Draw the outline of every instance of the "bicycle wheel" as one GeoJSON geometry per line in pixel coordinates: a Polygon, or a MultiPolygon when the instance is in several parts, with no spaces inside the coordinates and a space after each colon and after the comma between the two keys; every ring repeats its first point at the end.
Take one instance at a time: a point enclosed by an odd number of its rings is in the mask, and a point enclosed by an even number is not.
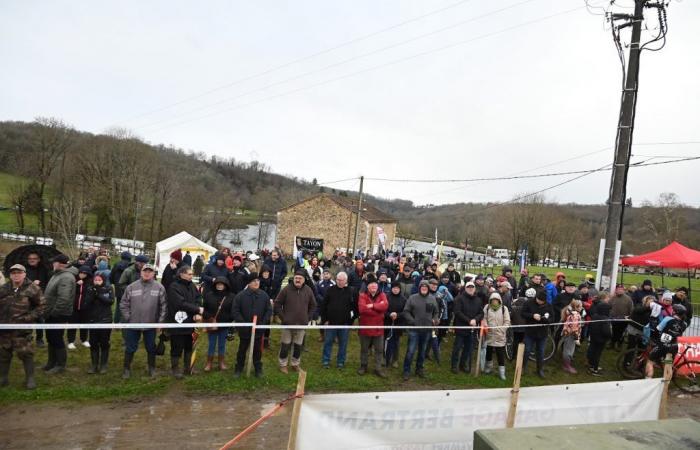
{"type": "MultiPolygon", "coordinates": [[[[544,354],[544,361],[551,359],[554,355],[556,351],[556,345],[552,334],[548,334],[545,341],[544,354]]],[[[531,361],[536,361],[536,354],[533,350],[528,356],[531,361]]]]}
{"type": "Polygon", "coordinates": [[[506,332],[506,344],[505,349],[506,357],[511,361],[515,360],[516,353],[516,349],[514,345],[514,337],[512,329],[508,328],[506,332]]]}
{"type": "Polygon", "coordinates": [[[700,393],[700,375],[699,375],[693,371],[700,369],[700,361],[687,361],[674,368],[673,382],[677,388],[686,393],[691,394],[696,394],[700,393]]]}
{"type": "Polygon", "coordinates": [[[644,363],[640,359],[640,353],[639,349],[633,348],[619,355],[616,362],[616,368],[621,376],[626,379],[640,379],[644,377],[644,363]]]}

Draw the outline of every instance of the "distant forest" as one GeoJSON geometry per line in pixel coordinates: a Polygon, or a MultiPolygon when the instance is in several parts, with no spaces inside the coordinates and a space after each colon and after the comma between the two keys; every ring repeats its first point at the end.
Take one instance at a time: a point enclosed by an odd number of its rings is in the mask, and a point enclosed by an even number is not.
{"type": "MultiPolygon", "coordinates": [[[[117,129],[98,135],[79,131],[55,118],[39,118],[32,122],[0,122],[0,171],[14,175],[13,182],[0,186],[15,216],[14,232],[25,228],[27,217],[35,217],[41,231],[68,239],[77,233],[141,239],[151,243],[185,229],[207,241],[213,241],[219,230],[272,219],[278,209],[319,192],[330,192],[345,196],[356,196],[357,192],[341,191],[316,185],[316,179],[310,181],[271,172],[269,166],[259,161],[244,162],[144,142],[127,130],[117,129]]],[[[409,239],[432,237],[436,227],[441,241],[478,250],[489,246],[515,250],[527,244],[532,258],[593,261],[603,232],[606,210],[604,205],[553,204],[540,194],[500,204],[467,203],[433,206],[415,206],[411,200],[365,197],[369,202],[399,219],[399,234],[409,239]]],[[[660,193],[656,202],[637,205],[628,202],[624,221],[623,254],[638,253],[658,248],[674,240],[695,248],[700,247],[700,208],[686,207],[674,193],[660,193]]],[[[325,178],[333,174],[318,173],[316,177],[325,178]]]]}

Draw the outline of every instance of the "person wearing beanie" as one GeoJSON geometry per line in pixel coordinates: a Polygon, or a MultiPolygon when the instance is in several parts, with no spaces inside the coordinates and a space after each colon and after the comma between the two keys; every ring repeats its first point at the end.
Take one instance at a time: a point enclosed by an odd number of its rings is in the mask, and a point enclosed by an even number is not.
{"type": "MultiPolygon", "coordinates": [[[[183,265],[177,272],[176,280],[172,283],[167,291],[167,319],[168,323],[191,324],[201,321],[204,310],[202,296],[192,281],[194,271],[188,266],[183,265]]],[[[174,328],[169,330],[171,341],[171,368],[172,374],[177,380],[186,375],[192,375],[193,334],[194,328],[174,328]],[[179,370],[179,360],[182,355],[183,365],[182,371],[179,370]]]]}
{"type": "MultiPolygon", "coordinates": [[[[86,306],[92,302],[91,296],[95,293],[92,290],[92,270],[88,265],[84,265],[79,268],[74,300],[73,316],[71,321],[74,323],[89,323],[89,315],[86,306]]],[[[75,350],[76,346],[74,342],[77,334],[75,329],[67,330],[68,350],[75,350]]],[[[80,329],[79,335],[82,345],[87,348],[90,348],[87,329],[80,329]]]]}
{"type": "Polygon", "coordinates": [[[588,372],[594,376],[602,376],[602,371],[600,364],[600,360],[607,341],[611,339],[613,332],[610,321],[612,308],[609,303],[610,299],[607,293],[599,293],[599,302],[593,309],[589,331],[590,341],[587,353],[588,365],[588,372]]]}
{"type": "MultiPolygon", "coordinates": [[[[235,296],[232,307],[232,314],[234,322],[252,322],[254,317],[257,317],[257,322],[263,324],[268,323],[272,315],[272,309],[270,303],[270,298],[266,292],[260,289],[260,282],[257,272],[251,272],[246,278],[247,284],[246,288],[235,296]]],[[[247,327],[238,329],[240,340],[236,358],[236,363],[233,375],[237,378],[241,376],[245,363],[246,356],[250,346],[252,335],[251,328],[247,327]]],[[[255,372],[255,376],[259,378],[263,375],[262,356],[262,339],[257,336],[253,344],[253,352],[252,359],[255,372]]]]}
{"type": "MultiPolygon", "coordinates": [[[[536,355],[537,367],[537,374],[540,378],[544,378],[544,351],[546,340],[548,333],[548,327],[540,325],[546,325],[550,323],[556,322],[552,306],[547,301],[547,292],[544,290],[537,291],[535,288],[536,294],[535,298],[530,299],[526,302],[521,311],[521,316],[525,321],[526,325],[539,325],[525,328],[525,355],[530,355],[534,350],[536,355]]],[[[529,358],[524,358],[523,367],[523,373],[526,369],[528,364],[529,358]]]]}
{"type": "MultiPolygon", "coordinates": [[[[229,283],[227,277],[219,277],[214,280],[214,289],[203,295],[203,305],[204,309],[203,318],[205,322],[224,323],[229,323],[233,322],[232,310],[234,297],[230,292],[229,283]]],[[[221,371],[227,370],[225,363],[226,344],[229,328],[220,326],[215,329],[210,328],[206,330],[208,335],[208,343],[207,362],[204,369],[205,373],[211,371],[215,354],[218,352],[218,366],[221,371]]]]}
{"type": "MultiPolygon", "coordinates": [[[[455,299],[454,304],[454,320],[453,324],[455,327],[478,326],[483,318],[483,307],[482,300],[476,295],[476,284],[470,281],[466,283],[464,291],[459,294],[455,299]]],[[[474,330],[459,328],[455,330],[455,340],[453,346],[451,358],[451,369],[453,373],[458,373],[459,370],[466,373],[471,372],[471,358],[473,347],[474,330]]]]}
{"type": "Polygon", "coordinates": [[[120,323],[120,313],[119,302],[123,294],[123,287],[119,283],[121,277],[124,272],[131,264],[132,255],[129,251],[125,251],[120,254],[121,260],[113,266],[109,277],[110,285],[114,286],[115,290],[115,294],[116,306],[114,312],[114,323],[120,323]]]}
{"type": "MultiPolygon", "coordinates": [[[[75,299],[76,279],[79,270],[69,265],[69,260],[66,255],[60,254],[52,258],[53,273],[47,284],[44,294],[46,301],[46,310],[44,316],[47,323],[60,323],[64,324],[71,323],[75,299]]],[[[42,368],[49,374],[56,374],[61,373],[65,370],[67,359],[66,345],[63,337],[64,329],[52,329],[46,331],[48,358],[47,364],[42,368]]]]}
{"type": "Polygon", "coordinates": [[[181,253],[182,258],[181,262],[182,260],[183,265],[187,265],[191,267],[193,262],[192,259],[192,257],[189,251],[187,251],[185,255],[182,255],[181,253]]]}
{"type": "MultiPolygon", "coordinates": [[[[226,256],[221,253],[217,253],[214,258],[214,261],[208,264],[207,265],[202,273],[200,278],[202,282],[205,294],[212,291],[214,287],[213,284],[215,279],[222,277],[229,277],[229,271],[225,264],[226,256]]],[[[230,279],[229,284],[230,286],[230,279]]]]}
{"type": "MultiPolygon", "coordinates": [[[[89,323],[111,323],[111,309],[114,302],[114,296],[111,288],[107,283],[106,277],[102,274],[98,272],[93,277],[92,283],[89,294],[85,296],[84,308],[86,312],[89,323]]],[[[89,332],[89,338],[91,358],[91,366],[87,373],[90,374],[105,374],[107,371],[107,366],[109,358],[111,329],[91,329],[89,332]]]]}
{"type": "MultiPolygon", "coordinates": [[[[632,300],[626,293],[624,285],[618,284],[615,289],[614,295],[610,298],[611,316],[614,319],[628,319],[632,314],[634,304],[632,300]]],[[[620,351],[622,347],[624,339],[624,333],[627,327],[627,322],[623,321],[612,322],[612,337],[610,341],[610,348],[620,351]]]]}
{"type": "MultiPolygon", "coordinates": [[[[390,291],[387,297],[389,305],[384,318],[384,325],[387,327],[404,325],[402,314],[407,300],[402,293],[402,284],[398,281],[392,281],[390,291]]],[[[400,344],[400,339],[403,333],[402,329],[385,328],[384,337],[386,342],[385,363],[386,367],[398,368],[398,359],[400,344]]]]}
{"type": "MultiPolygon", "coordinates": [[[[384,326],[384,314],[388,308],[388,301],[384,293],[380,291],[377,277],[372,273],[368,273],[366,279],[367,286],[365,291],[360,294],[358,300],[359,326],[384,326]]],[[[360,329],[359,333],[361,350],[360,355],[360,368],[357,370],[359,375],[367,374],[370,344],[374,349],[374,355],[375,359],[374,368],[374,373],[381,378],[386,378],[386,375],[382,369],[383,351],[383,338],[384,332],[382,328],[375,329],[360,329]]]]}
{"type": "MultiPolygon", "coordinates": [[[[295,273],[291,282],[281,290],[274,302],[274,315],[285,325],[307,325],[316,307],[316,302],[313,289],[306,284],[306,277],[308,273],[303,269],[298,269],[295,273]]],[[[290,361],[290,349],[291,351],[291,369],[297,373],[300,369],[302,346],[306,330],[300,329],[283,329],[280,340],[279,369],[282,373],[287,374],[290,361]]]]}
{"type": "Polygon", "coordinates": [[[684,306],[687,312],[684,319],[688,327],[690,326],[693,316],[693,307],[688,296],[688,289],[685,287],[679,287],[675,289],[675,294],[673,295],[672,304],[674,305],[678,304],[684,306]]]}
{"type": "Polygon", "coordinates": [[[504,382],[506,378],[505,371],[505,350],[507,329],[510,325],[510,314],[508,308],[502,305],[501,295],[495,292],[490,295],[489,304],[483,308],[484,318],[488,327],[488,331],[486,337],[486,362],[484,371],[485,375],[491,373],[493,368],[493,353],[496,353],[498,364],[498,372],[499,378],[504,382]]]}
{"type": "Polygon", "coordinates": [[[165,287],[166,291],[170,286],[173,281],[175,281],[176,277],[177,270],[183,265],[182,260],[182,252],[178,249],[170,254],[170,259],[169,263],[165,268],[162,275],[161,280],[161,284],[165,287]]]}
{"type": "MultiPolygon", "coordinates": [[[[240,255],[237,254],[232,257],[233,265],[233,269],[227,274],[229,281],[231,290],[234,295],[239,293],[245,288],[246,284],[246,278],[249,272],[243,265],[243,261],[240,255]]],[[[217,265],[219,263],[215,261],[217,265]]]]}
{"type": "Polygon", "coordinates": [[[642,284],[640,288],[635,291],[632,295],[633,306],[641,305],[645,296],[651,295],[655,295],[652,282],[650,279],[645,279],[642,284]]]}
{"type": "Polygon", "coordinates": [[[429,282],[423,279],[419,284],[419,291],[409,297],[404,308],[402,315],[406,325],[416,327],[408,331],[408,347],[404,361],[403,374],[404,381],[408,380],[410,376],[413,357],[417,354],[415,374],[421,378],[425,376],[423,367],[426,351],[431,335],[431,328],[439,323],[439,310],[437,302],[434,296],[430,294],[429,282]]]}

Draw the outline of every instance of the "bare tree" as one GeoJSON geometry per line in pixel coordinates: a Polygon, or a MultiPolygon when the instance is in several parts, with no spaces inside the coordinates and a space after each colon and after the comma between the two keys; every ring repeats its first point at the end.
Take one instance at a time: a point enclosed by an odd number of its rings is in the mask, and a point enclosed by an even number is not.
{"type": "Polygon", "coordinates": [[[661,193],[655,205],[645,201],[643,206],[647,207],[643,214],[643,219],[645,226],[652,234],[657,245],[659,246],[666,245],[678,239],[678,236],[684,222],[684,218],[680,211],[683,207],[676,193],[661,193]]]}
{"type": "Polygon", "coordinates": [[[63,196],[55,201],[53,219],[59,235],[65,246],[70,247],[74,252],[78,249],[75,237],[80,231],[84,221],[87,207],[86,197],[83,193],[69,192],[65,192],[63,196]]]}

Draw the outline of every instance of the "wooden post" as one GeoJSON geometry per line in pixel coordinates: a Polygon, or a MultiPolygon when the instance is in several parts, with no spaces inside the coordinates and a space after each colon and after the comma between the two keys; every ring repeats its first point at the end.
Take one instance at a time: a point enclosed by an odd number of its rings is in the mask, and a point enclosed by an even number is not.
{"type": "MultiPolygon", "coordinates": [[[[302,397],[297,397],[294,402],[292,413],[289,437],[287,449],[290,450],[296,450],[296,445],[297,433],[300,411],[302,401],[302,397]]],[[[306,375],[306,371],[300,369],[296,390],[296,396],[304,396],[306,375]]]]}
{"type": "Polygon", "coordinates": [[[513,428],[517,409],[522,371],[524,352],[525,347],[523,343],[519,343],[517,353],[516,364],[514,378],[513,389],[511,392],[511,399],[507,419],[506,428],[513,428]]]}
{"type": "Polygon", "coordinates": [[[257,319],[257,315],[253,315],[253,325],[251,331],[251,336],[248,350],[246,366],[246,377],[250,377],[251,370],[253,365],[253,355],[256,330],[257,319]]]}
{"type": "Polygon", "coordinates": [[[661,398],[659,406],[659,410],[658,419],[666,419],[668,415],[667,413],[668,395],[668,391],[673,372],[673,354],[668,353],[664,361],[664,370],[662,382],[663,382],[663,389],[661,398]]]}
{"type": "Polygon", "coordinates": [[[480,365],[482,348],[482,345],[483,335],[481,327],[478,332],[479,333],[478,344],[476,359],[476,362],[474,372],[474,376],[477,377],[480,375],[481,369],[480,365]]]}

